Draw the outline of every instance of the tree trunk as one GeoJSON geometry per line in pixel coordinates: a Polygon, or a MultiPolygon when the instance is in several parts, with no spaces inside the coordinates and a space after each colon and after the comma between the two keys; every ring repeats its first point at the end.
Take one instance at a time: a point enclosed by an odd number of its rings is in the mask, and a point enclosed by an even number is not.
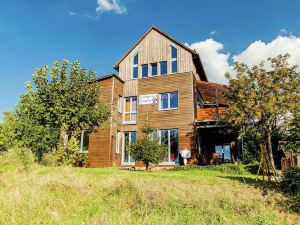
{"type": "Polygon", "coordinates": [[[148,171],[149,166],[149,162],[147,162],[145,163],[146,171],[148,171]]]}
{"type": "Polygon", "coordinates": [[[270,162],[272,167],[275,168],[274,159],[272,149],[272,139],[271,130],[269,129],[267,133],[267,138],[268,146],[269,154],[270,162]]]}
{"type": "Polygon", "coordinates": [[[61,143],[64,145],[62,146],[66,146],[67,145],[67,141],[68,141],[66,137],[67,133],[67,132],[66,128],[62,127],[61,126],[60,133],[60,137],[61,143]]]}

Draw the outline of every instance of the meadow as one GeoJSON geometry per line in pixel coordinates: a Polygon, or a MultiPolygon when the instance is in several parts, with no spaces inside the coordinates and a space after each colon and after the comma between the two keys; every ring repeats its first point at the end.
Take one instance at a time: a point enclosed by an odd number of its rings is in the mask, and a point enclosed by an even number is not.
{"type": "Polygon", "coordinates": [[[204,169],[194,169],[183,171],[155,171],[147,172],[143,171],[123,170],[115,168],[106,169],[63,167],[45,167],[34,163],[28,171],[24,171],[16,158],[5,156],[0,156],[0,224],[71,224],[169,224],[266,224],[300,224],[300,215],[289,208],[289,199],[276,190],[276,185],[269,183],[255,182],[255,176],[249,173],[243,174],[217,171],[210,168],[204,169]]]}

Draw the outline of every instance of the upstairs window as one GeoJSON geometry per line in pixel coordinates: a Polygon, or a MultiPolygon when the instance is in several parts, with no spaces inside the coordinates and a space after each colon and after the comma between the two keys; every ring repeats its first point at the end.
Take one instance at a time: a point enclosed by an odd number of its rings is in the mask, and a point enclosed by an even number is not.
{"type": "Polygon", "coordinates": [[[167,73],[167,62],[165,61],[161,62],[160,63],[160,74],[162,75],[166,75],[167,73]]]}
{"type": "Polygon", "coordinates": [[[158,70],[157,72],[158,66],[157,68],[157,63],[152,63],[151,66],[151,76],[157,76],[158,74],[158,70]]]}
{"type": "Polygon", "coordinates": [[[142,64],[142,76],[143,78],[148,77],[148,64],[144,64],[143,66],[142,64]]]}
{"type": "Polygon", "coordinates": [[[125,102],[124,119],[124,123],[129,123],[134,124],[136,123],[137,113],[137,97],[135,96],[131,96],[133,97],[126,97],[124,98],[125,102]]]}
{"type": "Polygon", "coordinates": [[[160,108],[161,110],[165,110],[178,109],[178,92],[170,92],[166,93],[161,93],[160,96],[160,108]]]}
{"type": "Polygon", "coordinates": [[[134,79],[138,78],[138,53],[136,53],[133,57],[133,71],[132,78],[134,79]]]}
{"type": "Polygon", "coordinates": [[[173,73],[177,73],[177,47],[176,49],[173,45],[169,46],[171,47],[171,72],[173,73]]]}

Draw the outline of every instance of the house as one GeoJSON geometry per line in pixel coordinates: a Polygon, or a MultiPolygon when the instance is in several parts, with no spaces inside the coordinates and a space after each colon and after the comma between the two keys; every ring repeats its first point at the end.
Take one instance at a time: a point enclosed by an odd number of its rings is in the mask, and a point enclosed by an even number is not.
{"type": "Polygon", "coordinates": [[[101,98],[110,107],[112,115],[107,124],[90,134],[86,131],[82,132],[81,150],[88,152],[88,167],[134,166],[136,162],[130,156],[128,145],[141,136],[141,129],[148,120],[155,130],[152,136],[168,146],[165,160],[159,166],[172,166],[183,163],[179,153],[183,148],[191,151],[190,163],[210,163],[214,153],[219,153],[224,158],[228,159],[228,149],[229,143],[236,139],[235,135],[219,122],[219,115],[224,111],[226,104],[222,96],[224,89],[223,85],[208,82],[207,78],[198,53],[157,28],[153,26],[127,51],[115,65],[114,69],[118,71],[118,75],[113,74],[101,77],[96,81],[101,83],[101,98]]]}

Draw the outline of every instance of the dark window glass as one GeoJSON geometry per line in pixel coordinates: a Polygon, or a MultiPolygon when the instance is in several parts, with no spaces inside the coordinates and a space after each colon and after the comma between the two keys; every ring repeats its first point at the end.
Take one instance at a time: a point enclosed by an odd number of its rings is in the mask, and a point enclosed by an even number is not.
{"type": "Polygon", "coordinates": [[[178,130],[176,129],[171,129],[170,132],[170,162],[174,162],[178,160],[178,130]]]}
{"type": "Polygon", "coordinates": [[[171,62],[172,64],[172,73],[177,73],[177,61],[173,61],[171,62]]]}
{"type": "Polygon", "coordinates": [[[89,130],[84,130],[82,133],[82,137],[81,150],[84,151],[88,151],[89,139],[89,134],[90,134],[89,130]]]}
{"type": "Polygon", "coordinates": [[[167,73],[167,63],[165,60],[164,62],[160,62],[160,74],[162,75],[166,75],[167,73]]]}
{"type": "Polygon", "coordinates": [[[178,108],[178,94],[177,92],[174,92],[170,93],[170,108],[178,108]]]}
{"type": "Polygon", "coordinates": [[[138,67],[133,67],[133,78],[138,78],[138,67]]]}
{"type": "Polygon", "coordinates": [[[168,130],[161,130],[161,144],[167,146],[167,148],[166,157],[164,161],[167,162],[168,162],[168,157],[169,147],[168,149],[169,143],[169,139],[168,130]]]}
{"type": "Polygon", "coordinates": [[[171,46],[171,57],[173,58],[177,58],[177,49],[173,46],[171,46]]]}
{"type": "Polygon", "coordinates": [[[148,66],[149,65],[146,64],[142,65],[142,77],[148,77],[148,66]]]}
{"type": "Polygon", "coordinates": [[[153,63],[155,64],[151,64],[151,75],[153,76],[157,76],[158,75],[157,70],[157,63],[153,63]]]}
{"type": "Polygon", "coordinates": [[[133,58],[133,64],[136,65],[138,64],[138,52],[133,58]]]}
{"type": "Polygon", "coordinates": [[[168,109],[168,93],[163,93],[165,94],[161,94],[161,109],[168,109]]]}

